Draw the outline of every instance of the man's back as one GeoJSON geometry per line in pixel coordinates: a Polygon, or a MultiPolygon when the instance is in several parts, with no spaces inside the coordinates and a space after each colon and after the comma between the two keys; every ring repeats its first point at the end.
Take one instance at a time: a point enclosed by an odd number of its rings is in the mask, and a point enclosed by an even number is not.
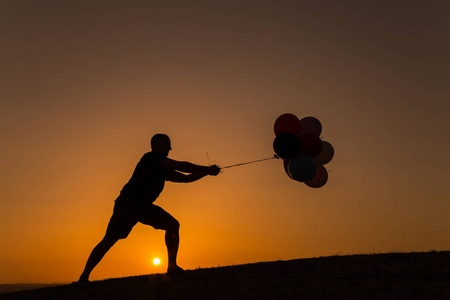
{"type": "Polygon", "coordinates": [[[164,184],[167,176],[172,171],[165,170],[159,167],[159,164],[167,157],[161,154],[153,152],[149,152],[144,155],[136,166],[132,176],[127,184],[123,188],[120,195],[127,199],[138,202],[151,203],[155,201],[164,188],[164,184]]]}

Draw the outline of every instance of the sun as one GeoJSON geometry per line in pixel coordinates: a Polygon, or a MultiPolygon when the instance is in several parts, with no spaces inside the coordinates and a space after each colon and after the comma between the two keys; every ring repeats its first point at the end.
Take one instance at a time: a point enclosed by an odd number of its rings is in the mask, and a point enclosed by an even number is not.
{"type": "Polygon", "coordinates": [[[159,265],[161,261],[160,260],[159,258],[154,258],[153,263],[155,265],[159,265]]]}

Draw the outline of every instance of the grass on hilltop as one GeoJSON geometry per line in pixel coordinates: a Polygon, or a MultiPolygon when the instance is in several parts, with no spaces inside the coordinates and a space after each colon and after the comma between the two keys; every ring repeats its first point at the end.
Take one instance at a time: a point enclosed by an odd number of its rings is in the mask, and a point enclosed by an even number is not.
{"type": "Polygon", "coordinates": [[[164,274],[157,274],[111,279],[93,282],[87,285],[66,285],[4,294],[0,294],[0,299],[171,299],[450,299],[450,251],[432,251],[417,253],[396,253],[336,256],[259,263],[203,269],[189,270],[179,276],[171,276],[164,274]]]}

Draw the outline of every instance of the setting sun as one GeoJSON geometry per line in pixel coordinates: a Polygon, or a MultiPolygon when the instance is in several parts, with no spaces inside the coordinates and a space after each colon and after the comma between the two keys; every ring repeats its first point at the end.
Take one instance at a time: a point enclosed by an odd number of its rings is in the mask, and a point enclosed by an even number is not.
{"type": "Polygon", "coordinates": [[[160,259],[159,258],[155,258],[153,261],[154,266],[155,265],[159,265],[160,263],[160,259]]]}

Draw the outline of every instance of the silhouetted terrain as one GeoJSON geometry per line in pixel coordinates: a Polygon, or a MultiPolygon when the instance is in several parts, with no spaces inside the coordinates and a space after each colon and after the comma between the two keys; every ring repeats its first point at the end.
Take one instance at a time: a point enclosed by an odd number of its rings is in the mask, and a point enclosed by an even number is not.
{"type": "MultiPolygon", "coordinates": [[[[17,291],[29,290],[40,289],[46,287],[59,286],[63,284],[0,284],[0,294],[5,293],[7,293],[17,291]]],[[[1,294],[0,297],[1,299],[1,294]]]]}
{"type": "Polygon", "coordinates": [[[158,274],[96,281],[86,285],[68,285],[2,294],[0,294],[0,299],[170,299],[450,299],[450,251],[415,253],[395,253],[366,255],[336,256],[250,264],[206,269],[190,270],[181,275],[173,276],[158,274]]]}

